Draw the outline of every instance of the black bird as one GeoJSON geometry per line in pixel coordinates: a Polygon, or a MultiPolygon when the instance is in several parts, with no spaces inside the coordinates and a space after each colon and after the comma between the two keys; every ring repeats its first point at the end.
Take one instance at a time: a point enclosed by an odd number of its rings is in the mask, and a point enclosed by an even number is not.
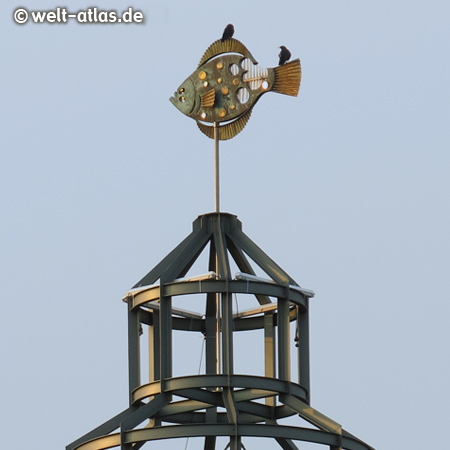
{"type": "Polygon", "coordinates": [[[284,46],[280,46],[281,51],[280,52],[278,56],[279,56],[279,64],[280,66],[284,64],[290,59],[291,55],[290,51],[284,46]]]}
{"type": "Polygon", "coordinates": [[[229,39],[233,36],[234,32],[234,27],[232,24],[228,24],[224,30],[223,35],[221,39],[221,42],[223,42],[229,39]]]}

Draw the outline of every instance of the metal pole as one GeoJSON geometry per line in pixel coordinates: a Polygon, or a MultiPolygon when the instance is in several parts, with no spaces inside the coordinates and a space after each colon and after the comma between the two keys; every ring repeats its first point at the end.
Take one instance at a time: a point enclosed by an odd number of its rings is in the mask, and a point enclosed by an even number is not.
{"type": "MultiPolygon", "coordinates": [[[[218,213],[220,212],[220,193],[219,170],[219,129],[216,121],[213,125],[214,131],[214,156],[215,178],[215,212],[218,213]]],[[[220,327],[221,315],[220,294],[216,292],[216,358],[217,356],[216,365],[216,373],[220,374],[221,361],[220,352],[220,327]]],[[[218,268],[217,253],[216,256],[216,273],[218,273],[218,268]]],[[[220,224],[220,218],[219,221],[220,224]]]]}
{"type": "Polygon", "coordinates": [[[217,214],[220,210],[220,200],[219,169],[219,129],[216,122],[214,122],[214,140],[215,162],[215,211],[217,214]]]}

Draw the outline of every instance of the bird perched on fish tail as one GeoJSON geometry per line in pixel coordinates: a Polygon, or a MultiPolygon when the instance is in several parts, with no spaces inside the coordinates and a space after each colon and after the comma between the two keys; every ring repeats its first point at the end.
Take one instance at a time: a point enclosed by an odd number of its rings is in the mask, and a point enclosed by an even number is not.
{"type": "Polygon", "coordinates": [[[291,56],[291,52],[284,46],[283,45],[279,47],[281,50],[278,56],[279,56],[279,64],[280,66],[284,64],[289,60],[291,56]]]}
{"type": "Polygon", "coordinates": [[[234,27],[232,24],[228,24],[224,30],[223,35],[221,39],[221,42],[224,42],[232,37],[234,33],[234,27]]]}

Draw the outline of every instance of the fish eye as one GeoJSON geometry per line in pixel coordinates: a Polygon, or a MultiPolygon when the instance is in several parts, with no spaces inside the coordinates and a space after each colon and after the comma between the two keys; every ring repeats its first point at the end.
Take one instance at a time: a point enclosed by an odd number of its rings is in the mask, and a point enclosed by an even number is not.
{"type": "Polygon", "coordinates": [[[184,92],[184,88],[180,88],[179,91],[180,94],[184,92]]]}
{"type": "Polygon", "coordinates": [[[179,100],[183,103],[185,102],[185,97],[183,96],[181,96],[179,100]]]}

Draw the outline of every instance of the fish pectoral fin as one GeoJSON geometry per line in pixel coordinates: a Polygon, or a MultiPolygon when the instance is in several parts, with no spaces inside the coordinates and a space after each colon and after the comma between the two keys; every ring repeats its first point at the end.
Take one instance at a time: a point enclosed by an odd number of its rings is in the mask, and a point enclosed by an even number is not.
{"type": "MultiPolygon", "coordinates": [[[[250,109],[240,117],[224,125],[220,125],[218,128],[219,132],[219,140],[226,140],[230,139],[234,137],[241,132],[247,123],[250,117],[252,109],[250,109]]],[[[207,136],[212,139],[214,138],[214,127],[206,125],[198,121],[197,120],[197,125],[202,132],[207,136]]]]}
{"type": "Polygon", "coordinates": [[[201,106],[204,108],[212,108],[214,104],[215,100],[215,91],[216,90],[212,89],[210,90],[201,96],[201,106]]]}

